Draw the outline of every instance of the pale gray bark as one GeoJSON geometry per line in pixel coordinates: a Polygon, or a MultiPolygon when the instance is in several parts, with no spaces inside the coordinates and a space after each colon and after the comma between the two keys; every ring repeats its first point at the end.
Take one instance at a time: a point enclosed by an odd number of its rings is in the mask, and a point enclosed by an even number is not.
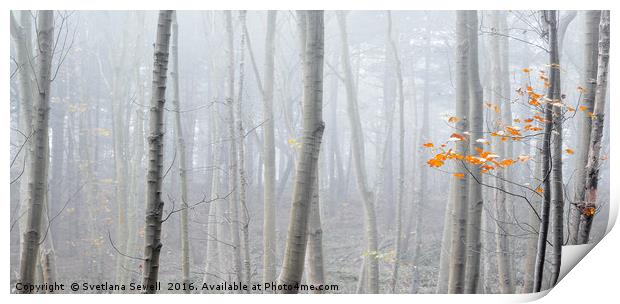
{"type": "MultiPolygon", "coordinates": [[[[452,223],[451,252],[448,291],[450,293],[463,293],[465,289],[466,249],[466,238],[468,207],[468,177],[462,164],[456,163],[453,167],[453,171],[466,174],[464,178],[457,179],[453,182],[454,192],[454,219],[452,223]]],[[[468,36],[467,24],[468,20],[468,12],[464,11],[456,11],[456,41],[457,45],[455,69],[456,79],[456,111],[455,115],[459,120],[455,126],[457,132],[463,132],[467,131],[468,125],[468,104],[469,100],[468,79],[468,68],[470,42],[468,36]]],[[[461,155],[465,154],[467,149],[465,141],[457,141],[455,144],[455,152],[461,155]]]]}
{"type": "MultiPolygon", "coordinates": [[[[500,168],[496,174],[497,176],[494,180],[494,185],[495,189],[494,194],[495,206],[494,210],[496,253],[499,281],[499,285],[501,293],[513,293],[513,283],[510,266],[510,246],[507,234],[508,211],[507,205],[509,201],[506,194],[510,185],[504,181],[510,175],[507,168],[500,168]]],[[[499,35],[495,35],[491,37],[489,45],[492,59],[491,66],[492,83],[491,96],[492,103],[497,106],[501,113],[495,113],[493,118],[495,130],[503,130],[506,125],[511,125],[512,121],[510,112],[509,99],[506,94],[510,94],[506,88],[505,79],[507,62],[504,62],[503,49],[502,44],[504,43],[503,38],[499,35]]],[[[496,148],[496,153],[505,159],[510,158],[511,150],[510,138],[506,142],[502,141],[499,137],[495,137],[494,144],[496,148]]],[[[506,17],[499,11],[495,11],[491,12],[491,25],[500,30],[502,26],[502,19],[506,17]]]]}
{"type": "Polygon", "coordinates": [[[585,21],[583,38],[584,44],[583,75],[582,73],[581,87],[585,90],[580,101],[580,105],[586,107],[588,111],[579,111],[576,115],[578,120],[579,132],[576,150],[577,157],[576,157],[574,181],[574,199],[569,209],[568,245],[578,245],[579,226],[581,214],[580,206],[582,208],[585,198],[585,183],[586,179],[585,170],[589,156],[589,148],[592,125],[592,120],[587,113],[592,112],[595,104],[596,81],[598,64],[597,60],[598,54],[599,23],[600,23],[601,12],[593,10],[591,11],[586,11],[584,17],[585,21]]]}
{"type": "Polygon", "coordinates": [[[149,118],[149,132],[148,141],[149,151],[148,156],[149,158],[147,176],[145,239],[143,274],[143,284],[148,287],[144,292],[149,293],[157,292],[154,287],[158,280],[159,264],[159,257],[162,246],[161,239],[161,223],[164,203],[161,197],[163,167],[164,113],[167,74],[171,28],[172,11],[159,11],[154,56],[152,91],[149,118]]]}
{"type": "MultiPolygon", "coordinates": [[[[20,131],[27,136],[30,136],[32,132],[32,126],[31,122],[33,118],[32,110],[34,101],[37,96],[33,88],[33,76],[34,62],[32,44],[32,24],[30,11],[21,11],[18,22],[12,11],[10,14],[11,18],[11,36],[15,44],[16,58],[16,63],[19,70],[17,75],[19,86],[19,119],[18,124],[20,131]]],[[[29,188],[29,174],[22,172],[18,181],[19,197],[19,209],[18,213],[20,217],[18,225],[20,236],[20,253],[24,243],[23,233],[27,227],[27,217],[22,215],[28,212],[27,200],[29,188]]],[[[16,164],[22,164],[22,169],[26,170],[26,165],[30,153],[32,141],[28,138],[23,138],[23,146],[21,149],[19,157],[16,161],[16,164]]]]}
{"type": "MultiPolygon", "coordinates": [[[[542,154],[542,171],[541,169],[543,195],[540,214],[541,218],[537,246],[537,253],[535,265],[534,277],[533,292],[540,292],[542,288],[542,284],[547,242],[549,229],[552,194],[551,172],[552,166],[551,151],[551,140],[553,128],[553,107],[551,103],[547,102],[544,106],[544,131],[541,154],[542,154]]],[[[556,11],[544,11],[543,16],[549,31],[549,46],[550,44],[549,60],[550,64],[558,63],[557,44],[556,36],[557,30],[555,26],[556,18],[556,11]],[[555,47],[551,45],[555,43],[555,47]]],[[[549,81],[550,85],[547,92],[547,97],[550,101],[555,99],[555,93],[556,79],[559,73],[559,68],[549,68],[549,81]]]]}
{"type": "Polygon", "coordinates": [[[238,141],[235,120],[235,94],[234,85],[235,79],[234,56],[234,38],[231,11],[224,11],[225,18],[227,53],[227,85],[226,98],[228,117],[229,152],[229,171],[228,176],[229,188],[232,194],[229,198],[230,237],[232,247],[232,259],[233,273],[237,282],[243,282],[243,272],[241,264],[241,252],[238,213],[239,201],[238,176],[237,145],[238,141]]]}
{"type": "MultiPolygon", "coordinates": [[[[182,280],[183,284],[189,284],[190,280],[190,251],[188,213],[188,192],[187,169],[187,160],[186,143],[183,134],[183,129],[181,121],[181,114],[179,84],[178,31],[178,24],[176,11],[172,13],[172,38],[171,47],[172,65],[170,74],[171,78],[172,100],[174,115],[174,128],[176,140],[176,146],[179,159],[178,164],[179,177],[181,194],[180,228],[181,248],[181,263],[182,280]]],[[[184,288],[183,291],[189,293],[189,288],[184,288]]]]}
{"type": "MultiPolygon", "coordinates": [[[[481,232],[481,220],[483,207],[482,186],[482,175],[478,168],[472,168],[471,172],[472,176],[469,181],[469,202],[468,219],[467,242],[468,246],[467,257],[466,284],[465,293],[477,293],[480,274],[481,232]]],[[[476,153],[477,149],[483,149],[482,143],[476,141],[477,139],[484,138],[483,128],[484,122],[483,96],[482,87],[480,81],[478,59],[478,11],[469,11],[468,26],[470,44],[469,63],[469,91],[470,95],[469,112],[471,140],[469,142],[469,150],[472,155],[476,153]]]]}
{"type": "MultiPolygon", "coordinates": [[[[278,279],[278,285],[286,287],[300,283],[303,272],[308,234],[307,232],[311,201],[316,182],[319,152],[324,126],[322,119],[323,64],[324,38],[323,11],[305,11],[307,26],[306,37],[306,52],[303,69],[304,73],[303,127],[302,144],[298,158],[292,206],[282,270],[278,279]]],[[[277,291],[283,293],[296,293],[299,291],[290,287],[277,291]]]]}
{"type": "MultiPolygon", "coordinates": [[[[243,279],[245,284],[250,284],[251,276],[251,272],[249,234],[249,221],[250,223],[249,211],[247,207],[247,183],[245,157],[245,132],[243,122],[242,107],[244,89],[245,69],[244,70],[245,60],[245,54],[246,32],[241,33],[239,67],[239,81],[237,99],[235,105],[238,145],[238,155],[239,195],[239,199],[241,210],[241,232],[243,252],[243,279]]],[[[239,11],[240,22],[245,26],[246,11],[239,11]]]]}
{"type": "MultiPolygon", "coordinates": [[[[405,168],[404,159],[404,103],[403,80],[401,64],[399,56],[396,42],[392,36],[392,23],[391,12],[388,11],[388,30],[390,49],[395,60],[395,69],[398,92],[399,118],[399,167],[398,190],[395,214],[396,226],[394,240],[395,238],[395,256],[390,285],[390,289],[392,293],[396,293],[398,278],[398,274],[402,248],[402,214],[404,194],[404,172],[405,168]]],[[[391,146],[391,141],[386,144],[391,146]]]]}
{"type": "Polygon", "coordinates": [[[275,155],[274,132],[273,98],[274,80],[275,35],[275,26],[277,15],[277,11],[269,11],[267,18],[267,29],[265,41],[265,58],[264,75],[263,100],[263,120],[265,120],[263,135],[263,158],[264,162],[263,193],[264,207],[263,230],[263,282],[275,282],[276,246],[276,229],[275,222],[276,218],[275,183],[275,155]]]}
{"type": "Polygon", "coordinates": [[[352,140],[351,149],[354,166],[356,173],[357,186],[364,204],[366,237],[366,255],[368,255],[367,266],[367,292],[372,293],[379,293],[379,267],[377,259],[377,234],[376,213],[374,203],[374,195],[368,187],[365,164],[365,154],[364,143],[358,105],[357,93],[354,82],[351,66],[349,51],[349,46],[346,22],[346,16],[344,12],[337,12],[338,24],[339,22],[343,70],[345,86],[347,94],[347,109],[351,131],[352,140]]]}
{"type": "Polygon", "coordinates": [[[37,41],[38,49],[37,58],[36,89],[37,97],[34,103],[34,113],[32,131],[32,141],[30,155],[30,163],[28,170],[29,192],[27,206],[27,224],[23,232],[23,245],[21,249],[20,272],[19,281],[25,285],[35,283],[35,273],[42,234],[42,219],[44,218],[46,194],[48,179],[49,143],[49,118],[51,87],[51,70],[54,40],[54,11],[39,11],[37,18],[37,41]]]}
{"type": "Polygon", "coordinates": [[[586,177],[585,202],[582,208],[581,222],[580,227],[578,242],[582,244],[588,243],[593,219],[597,211],[597,204],[598,184],[600,164],[600,153],[604,127],[608,72],[610,40],[610,11],[602,11],[601,14],[599,30],[599,47],[597,77],[597,81],[592,124],[591,139],[589,147],[589,156],[588,163],[586,167],[586,177]]]}

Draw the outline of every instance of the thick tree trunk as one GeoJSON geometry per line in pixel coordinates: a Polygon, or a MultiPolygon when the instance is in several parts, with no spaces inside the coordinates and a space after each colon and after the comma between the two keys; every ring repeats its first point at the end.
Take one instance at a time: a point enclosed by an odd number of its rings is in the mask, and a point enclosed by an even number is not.
{"type": "Polygon", "coordinates": [[[370,293],[379,293],[379,267],[377,257],[377,234],[376,213],[374,203],[374,195],[368,187],[365,164],[365,151],[356,90],[351,67],[346,22],[346,17],[344,12],[337,12],[337,16],[340,29],[342,60],[343,69],[345,74],[344,78],[347,95],[347,109],[351,131],[351,149],[354,166],[356,173],[356,178],[359,191],[364,204],[366,237],[366,250],[365,254],[368,255],[367,272],[367,287],[366,291],[370,293]]]}
{"type": "MultiPolygon", "coordinates": [[[[453,184],[454,188],[454,212],[455,216],[452,225],[451,250],[448,293],[463,293],[465,289],[466,249],[466,238],[468,207],[468,181],[469,179],[466,173],[465,177],[455,180],[453,184]]],[[[460,119],[456,124],[456,132],[465,132],[468,128],[468,103],[469,99],[468,80],[468,69],[470,41],[467,27],[468,23],[468,11],[457,11],[456,24],[456,35],[457,45],[455,69],[456,77],[456,117],[460,119]]],[[[455,152],[461,155],[465,154],[467,149],[465,141],[457,141],[456,144],[455,152]]],[[[460,173],[465,173],[465,168],[460,164],[455,164],[453,170],[460,173]]]]}
{"type": "MultiPolygon", "coordinates": [[[[468,246],[467,257],[466,284],[465,293],[477,293],[480,274],[481,230],[481,221],[483,204],[482,195],[482,175],[477,168],[472,168],[471,172],[472,176],[469,181],[469,204],[468,219],[467,242],[468,246]]],[[[483,129],[484,122],[483,95],[479,74],[478,55],[478,15],[477,11],[469,11],[468,26],[470,43],[469,64],[469,90],[470,95],[469,112],[471,139],[469,143],[469,149],[472,154],[478,149],[483,149],[482,144],[475,139],[484,138],[483,129]]]]}
{"type": "Polygon", "coordinates": [[[149,130],[148,142],[149,146],[147,179],[145,241],[143,275],[143,283],[147,288],[144,293],[156,293],[155,285],[158,283],[159,258],[162,245],[161,240],[161,223],[164,202],[161,197],[162,188],[164,127],[164,110],[170,36],[172,11],[159,11],[154,57],[152,91],[149,118],[149,130]]]}
{"type": "Polygon", "coordinates": [[[293,200],[282,269],[278,279],[279,293],[298,293],[297,289],[291,287],[301,282],[304,266],[304,259],[306,251],[308,222],[313,192],[316,184],[318,161],[321,140],[324,128],[324,124],[322,120],[323,60],[324,44],[323,11],[307,11],[302,13],[306,16],[307,23],[306,40],[306,53],[304,64],[303,138],[296,170],[296,178],[293,195],[293,200]]]}
{"type": "MultiPolygon", "coordinates": [[[[586,111],[580,111],[576,114],[579,120],[579,136],[577,142],[577,157],[575,165],[574,188],[575,197],[569,208],[568,245],[578,245],[578,240],[579,226],[581,213],[580,209],[585,199],[585,182],[586,178],[585,171],[589,156],[589,149],[592,121],[586,111]]],[[[580,104],[592,112],[594,107],[598,62],[597,64],[598,50],[599,27],[601,12],[592,10],[585,12],[584,41],[584,51],[583,72],[581,85],[584,90],[580,104]]]]}
{"type": "MultiPolygon", "coordinates": [[[[306,258],[309,266],[308,273],[308,283],[317,287],[325,282],[324,258],[322,240],[323,231],[321,221],[320,194],[318,173],[316,178],[309,211],[308,234],[308,249],[306,254],[306,258]]],[[[323,293],[318,289],[313,291],[313,293],[323,293]]]]}
{"type": "Polygon", "coordinates": [[[37,82],[38,94],[34,105],[33,130],[30,157],[30,164],[28,170],[29,192],[27,207],[27,224],[23,233],[23,245],[21,249],[20,272],[19,280],[23,285],[35,284],[35,273],[42,234],[42,224],[48,180],[49,142],[49,122],[51,75],[52,54],[54,42],[54,11],[39,11],[37,18],[37,43],[38,47],[37,62],[37,82]]]}
{"type": "Polygon", "coordinates": [[[581,208],[581,221],[578,242],[580,244],[585,244],[589,242],[590,233],[592,222],[597,210],[597,189],[598,187],[600,154],[605,116],[605,109],[609,59],[610,35],[610,11],[602,11],[601,14],[599,32],[599,47],[596,91],[594,108],[592,118],[592,124],[591,139],[589,147],[589,156],[588,163],[586,167],[585,202],[581,208]]]}
{"type": "MultiPolygon", "coordinates": [[[[34,119],[32,111],[34,99],[38,97],[33,90],[33,79],[31,61],[33,60],[32,51],[32,23],[29,11],[20,11],[20,21],[18,22],[11,11],[11,36],[15,44],[16,60],[19,70],[17,75],[19,85],[18,89],[19,93],[19,116],[18,121],[19,130],[28,137],[32,132],[32,120],[34,119]]],[[[19,185],[15,187],[19,189],[18,214],[20,216],[18,225],[20,236],[20,253],[24,244],[24,233],[27,228],[27,216],[21,216],[28,212],[27,200],[29,188],[29,175],[25,164],[29,161],[29,157],[31,153],[31,141],[27,138],[23,138],[23,146],[16,164],[20,164],[24,171],[18,181],[19,185]]]]}

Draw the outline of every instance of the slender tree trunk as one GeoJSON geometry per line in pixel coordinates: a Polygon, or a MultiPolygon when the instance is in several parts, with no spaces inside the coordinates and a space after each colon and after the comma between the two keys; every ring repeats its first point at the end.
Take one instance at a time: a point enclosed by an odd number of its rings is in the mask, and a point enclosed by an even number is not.
{"type": "Polygon", "coordinates": [[[550,80],[553,91],[553,98],[551,98],[553,107],[553,128],[551,140],[552,142],[551,188],[552,192],[551,209],[550,216],[552,217],[551,224],[551,231],[552,235],[550,243],[552,247],[551,264],[551,286],[555,285],[559,277],[561,262],[563,240],[564,208],[564,195],[562,171],[562,122],[563,120],[562,107],[556,105],[562,103],[560,73],[560,64],[557,34],[557,11],[549,11],[547,18],[549,29],[549,42],[551,55],[550,68],[550,80]]]}
{"type": "Polygon", "coordinates": [[[276,218],[275,183],[275,155],[274,132],[273,98],[274,80],[275,26],[277,15],[277,11],[269,11],[267,18],[267,29],[265,41],[265,60],[264,75],[263,100],[263,120],[265,121],[263,137],[263,149],[264,169],[263,173],[264,187],[263,193],[264,197],[263,240],[263,283],[270,283],[275,281],[276,245],[276,227],[275,222],[276,218]]]}
{"type": "MultiPolygon", "coordinates": [[[[27,222],[26,229],[22,231],[24,243],[21,249],[20,272],[19,280],[23,285],[35,284],[35,273],[42,234],[42,224],[48,179],[49,143],[49,103],[51,92],[51,66],[53,54],[54,36],[54,29],[53,25],[54,17],[53,11],[39,11],[37,18],[37,43],[38,47],[37,62],[37,97],[34,103],[33,131],[30,155],[30,164],[28,170],[29,192],[27,207],[27,222]]],[[[22,290],[23,293],[29,292],[22,290]]]]}
{"type": "Polygon", "coordinates": [[[229,133],[230,140],[229,153],[229,188],[232,193],[229,203],[230,220],[231,224],[230,233],[233,252],[232,256],[233,268],[233,272],[237,282],[243,282],[243,277],[241,263],[241,252],[239,228],[238,211],[239,192],[237,150],[237,136],[241,136],[241,134],[238,135],[235,129],[235,100],[234,83],[235,79],[234,58],[234,52],[232,18],[230,11],[225,11],[225,22],[227,37],[228,66],[227,71],[227,97],[229,133]]]}
{"type": "MultiPolygon", "coordinates": [[[[553,125],[553,106],[550,102],[546,102],[544,108],[544,132],[542,146],[542,170],[541,175],[543,179],[542,183],[543,197],[541,208],[541,219],[539,231],[534,277],[534,283],[533,292],[540,292],[542,288],[543,273],[546,254],[546,248],[551,214],[550,214],[552,195],[552,158],[551,141],[553,125]]],[[[556,11],[544,11],[543,14],[548,26],[549,34],[550,49],[549,58],[550,64],[558,64],[557,43],[556,37],[557,32],[555,27],[556,11]]],[[[555,99],[555,87],[557,84],[556,79],[559,73],[559,68],[555,68],[551,67],[549,73],[549,87],[547,93],[547,97],[550,101],[555,99]]]]}
{"type": "MultiPolygon", "coordinates": [[[[461,293],[465,292],[466,242],[467,218],[468,210],[468,179],[466,174],[465,177],[455,180],[453,184],[454,188],[454,212],[455,216],[452,225],[450,272],[448,288],[448,293],[461,293]]],[[[469,97],[468,82],[468,69],[470,41],[467,27],[468,23],[468,12],[464,11],[457,11],[456,26],[457,47],[456,58],[456,117],[460,119],[456,124],[456,128],[457,132],[463,132],[467,131],[468,125],[468,101],[469,97]]],[[[465,141],[456,141],[456,153],[464,155],[467,148],[465,141]]],[[[454,170],[460,172],[466,170],[459,164],[455,164],[454,170]]]]}
{"type": "Polygon", "coordinates": [[[583,93],[580,105],[587,108],[587,111],[580,111],[576,114],[579,120],[579,136],[577,142],[577,159],[575,165],[575,171],[574,188],[575,194],[573,202],[570,206],[568,214],[569,218],[568,235],[569,245],[578,245],[578,240],[581,212],[580,207],[582,207],[585,199],[586,164],[588,163],[590,139],[592,126],[592,119],[587,113],[592,112],[595,104],[596,83],[598,63],[598,51],[599,27],[601,11],[592,10],[585,12],[584,41],[584,54],[582,83],[583,93]]]}
{"type": "Polygon", "coordinates": [[[156,293],[155,285],[158,281],[159,258],[162,245],[161,240],[161,223],[164,202],[161,197],[163,167],[164,115],[165,96],[171,26],[172,11],[159,11],[154,57],[152,92],[149,122],[150,133],[148,137],[149,151],[149,157],[147,177],[145,240],[143,275],[143,283],[147,288],[144,293],[156,293]]]}
{"type": "MultiPolygon", "coordinates": [[[[247,207],[247,184],[245,158],[245,132],[243,124],[242,107],[244,88],[245,68],[244,70],[245,60],[245,51],[246,33],[241,33],[239,67],[239,82],[236,106],[236,122],[238,135],[238,158],[239,192],[239,200],[241,209],[241,226],[243,253],[243,278],[245,284],[250,284],[251,276],[250,250],[249,245],[249,221],[250,223],[249,211],[247,207]]],[[[240,11],[239,16],[241,24],[245,24],[246,15],[246,11],[240,11]]]]}
{"type": "Polygon", "coordinates": [[[367,272],[367,292],[372,293],[379,293],[379,267],[377,257],[377,234],[376,213],[374,205],[374,196],[368,186],[364,161],[365,161],[365,153],[363,137],[358,105],[357,92],[355,88],[350,59],[349,48],[346,24],[346,17],[344,12],[337,12],[337,16],[340,29],[342,56],[342,63],[345,75],[345,86],[347,94],[347,109],[348,113],[352,139],[352,146],[351,150],[356,174],[356,178],[359,191],[364,204],[366,237],[366,250],[365,254],[368,255],[367,272]]]}
{"type": "Polygon", "coordinates": [[[581,221],[578,242],[584,244],[589,242],[590,233],[592,222],[597,210],[597,191],[598,187],[600,154],[604,126],[608,71],[610,39],[610,11],[602,11],[599,30],[599,43],[598,66],[596,91],[594,108],[592,118],[592,124],[591,139],[589,147],[589,156],[588,163],[586,167],[586,177],[585,202],[581,210],[581,221]]]}
{"type": "MultiPolygon", "coordinates": [[[[395,60],[395,65],[396,79],[398,91],[399,119],[399,165],[398,194],[395,215],[396,219],[395,240],[395,256],[390,285],[390,291],[395,294],[398,280],[398,274],[402,248],[402,214],[404,194],[404,171],[405,167],[404,160],[404,103],[403,80],[401,69],[401,64],[397,49],[396,42],[392,36],[392,23],[391,12],[388,10],[388,30],[390,49],[395,60]]],[[[391,146],[391,141],[386,143],[391,146]]]]}
{"type": "MultiPolygon", "coordinates": [[[[510,248],[507,234],[508,228],[507,222],[508,216],[507,199],[508,185],[505,181],[506,177],[511,175],[507,172],[508,168],[503,168],[497,171],[497,176],[494,180],[494,184],[495,188],[494,193],[495,207],[494,209],[496,253],[500,292],[508,294],[513,292],[512,278],[510,268],[510,248]]],[[[512,123],[510,111],[507,100],[509,98],[504,94],[509,94],[505,88],[504,79],[505,73],[502,53],[502,37],[495,35],[491,38],[490,45],[490,49],[492,61],[491,66],[491,76],[492,90],[491,99],[500,111],[493,114],[494,126],[496,130],[502,130],[508,125],[512,123]]],[[[496,153],[504,158],[510,158],[510,153],[509,141],[505,142],[498,137],[495,138],[496,153]]],[[[504,17],[500,11],[492,11],[491,16],[492,26],[501,30],[501,19],[504,17]]]]}
{"type": "Polygon", "coordinates": [[[297,293],[298,290],[290,287],[301,282],[303,272],[305,252],[306,251],[308,222],[313,192],[316,184],[318,161],[321,140],[324,128],[324,124],[322,120],[323,60],[324,40],[323,17],[323,11],[307,11],[301,13],[306,16],[307,24],[306,39],[306,53],[304,64],[303,139],[296,170],[296,178],[293,195],[293,201],[282,270],[278,279],[279,293],[297,293]]]}
{"type": "MultiPolygon", "coordinates": [[[[181,115],[179,83],[178,35],[178,25],[176,12],[172,13],[172,40],[171,44],[172,66],[170,75],[172,79],[171,84],[173,93],[172,96],[172,102],[174,110],[174,115],[175,123],[174,127],[179,158],[178,167],[180,180],[181,196],[181,214],[180,218],[181,254],[182,283],[187,285],[190,281],[190,253],[188,213],[188,194],[186,142],[183,133],[183,129],[181,121],[181,115]]],[[[182,289],[189,294],[189,288],[182,289]]]]}

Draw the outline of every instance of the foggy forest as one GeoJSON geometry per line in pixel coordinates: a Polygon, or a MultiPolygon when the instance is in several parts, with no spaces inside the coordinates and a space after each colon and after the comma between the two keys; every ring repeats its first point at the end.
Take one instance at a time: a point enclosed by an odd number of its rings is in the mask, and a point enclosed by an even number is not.
{"type": "Polygon", "coordinates": [[[406,293],[533,293],[552,288],[561,277],[562,247],[598,242],[604,235],[609,213],[609,121],[608,82],[611,12],[607,11],[21,11],[10,11],[10,293],[406,293]]]}

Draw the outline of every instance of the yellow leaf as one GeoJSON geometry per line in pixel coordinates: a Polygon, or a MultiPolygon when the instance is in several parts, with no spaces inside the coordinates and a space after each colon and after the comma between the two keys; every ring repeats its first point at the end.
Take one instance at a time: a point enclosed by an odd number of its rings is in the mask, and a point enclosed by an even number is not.
{"type": "Polygon", "coordinates": [[[579,110],[581,111],[585,111],[588,110],[588,107],[584,106],[579,106],[579,110]]]}
{"type": "Polygon", "coordinates": [[[564,150],[566,151],[566,153],[570,155],[574,154],[574,150],[572,149],[568,148],[564,150]]]}
{"type": "Polygon", "coordinates": [[[463,179],[465,176],[465,174],[463,173],[453,173],[452,175],[457,178],[459,179],[463,179]]]}

